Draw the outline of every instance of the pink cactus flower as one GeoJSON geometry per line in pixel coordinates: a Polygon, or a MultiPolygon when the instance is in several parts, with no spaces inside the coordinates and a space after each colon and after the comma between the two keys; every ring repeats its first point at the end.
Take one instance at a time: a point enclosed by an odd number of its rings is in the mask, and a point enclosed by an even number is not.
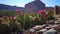
{"type": "Polygon", "coordinates": [[[45,10],[40,10],[39,13],[44,14],[46,14],[45,10]]]}
{"type": "Polygon", "coordinates": [[[4,19],[5,17],[6,16],[1,17],[4,19]]]}
{"type": "Polygon", "coordinates": [[[21,10],[17,9],[16,12],[17,13],[21,10]]]}
{"type": "Polygon", "coordinates": [[[13,17],[11,16],[6,16],[10,19],[13,17]]]}
{"type": "Polygon", "coordinates": [[[44,14],[44,18],[48,18],[48,14],[44,14]]]}

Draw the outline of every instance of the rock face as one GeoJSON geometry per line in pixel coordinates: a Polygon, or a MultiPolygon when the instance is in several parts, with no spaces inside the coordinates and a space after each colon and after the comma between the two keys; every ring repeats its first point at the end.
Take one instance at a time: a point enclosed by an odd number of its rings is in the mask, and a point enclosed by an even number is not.
{"type": "Polygon", "coordinates": [[[29,3],[25,5],[25,11],[28,12],[38,12],[40,10],[44,10],[45,8],[45,4],[39,0],[35,0],[35,1],[29,3]]]}
{"type": "Polygon", "coordinates": [[[20,10],[24,10],[24,8],[22,7],[13,6],[2,4],[0,4],[0,10],[10,10],[14,11],[18,9],[20,10]]]}

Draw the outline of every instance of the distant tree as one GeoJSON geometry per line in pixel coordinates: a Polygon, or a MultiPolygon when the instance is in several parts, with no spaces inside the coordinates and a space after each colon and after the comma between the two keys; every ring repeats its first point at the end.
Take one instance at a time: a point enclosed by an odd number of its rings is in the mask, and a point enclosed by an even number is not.
{"type": "Polygon", "coordinates": [[[59,9],[57,5],[55,7],[56,14],[59,14],[59,9]]]}

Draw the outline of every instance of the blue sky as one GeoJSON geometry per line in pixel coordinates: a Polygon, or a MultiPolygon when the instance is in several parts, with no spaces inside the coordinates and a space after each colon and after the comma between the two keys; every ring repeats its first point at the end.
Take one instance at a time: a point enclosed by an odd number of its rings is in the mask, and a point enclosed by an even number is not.
{"type": "MultiPolygon", "coordinates": [[[[13,6],[17,5],[16,6],[24,7],[24,5],[30,2],[31,2],[35,0],[0,0],[0,4],[5,4],[13,6]]],[[[54,7],[56,5],[60,6],[60,0],[41,0],[42,2],[46,4],[46,6],[49,6],[54,7]]]]}

